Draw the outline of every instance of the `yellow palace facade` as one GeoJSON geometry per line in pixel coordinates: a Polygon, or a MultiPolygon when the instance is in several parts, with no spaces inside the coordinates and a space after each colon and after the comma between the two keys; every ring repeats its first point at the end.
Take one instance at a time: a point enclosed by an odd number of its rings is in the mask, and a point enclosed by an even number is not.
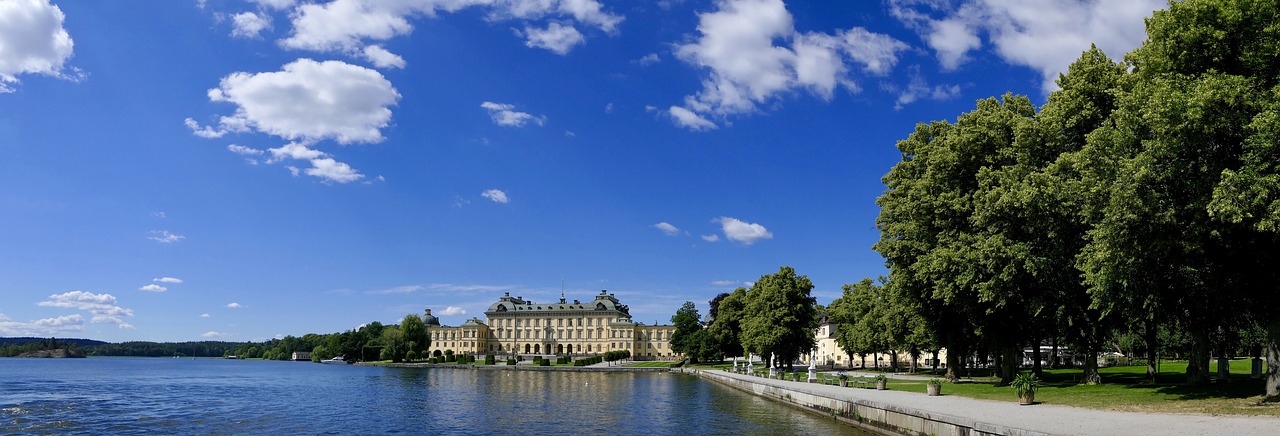
{"type": "Polygon", "coordinates": [[[424,317],[432,340],[430,352],[451,350],[455,353],[510,355],[513,351],[517,354],[550,355],[597,355],[609,351],[628,350],[635,360],[674,360],[677,356],[670,348],[670,338],[675,326],[646,325],[632,321],[628,307],[620,303],[613,294],[603,291],[590,302],[575,300],[568,302],[562,296],[557,303],[539,303],[507,293],[485,311],[486,321],[473,317],[459,326],[441,326],[428,308],[424,317]]]}

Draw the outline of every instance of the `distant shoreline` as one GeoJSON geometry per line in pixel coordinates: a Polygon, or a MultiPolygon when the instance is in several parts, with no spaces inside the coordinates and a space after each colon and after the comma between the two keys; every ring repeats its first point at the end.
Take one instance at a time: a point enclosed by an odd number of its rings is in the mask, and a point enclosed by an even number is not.
{"type": "Polygon", "coordinates": [[[628,367],[624,366],[608,367],[586,366],[577,367],[563,366],[508,365],[454,364],[406,363],[372,363],[358,362],[353,365],[358,366],[419,369],[424,368],[464,369],[479,370],[539,371],[582,372],[670,372],[670,368],[656,367],[628,367]]]}

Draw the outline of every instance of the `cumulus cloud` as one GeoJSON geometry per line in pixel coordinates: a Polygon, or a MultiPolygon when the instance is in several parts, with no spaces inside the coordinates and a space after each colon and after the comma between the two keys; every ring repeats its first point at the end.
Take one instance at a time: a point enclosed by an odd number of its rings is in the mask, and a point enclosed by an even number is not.
{"type": "Polygon", "coordinates": [[[762,239],[772,239],[773,235],[764,226],[754,223],[749,223],[730,217],[721,217],[712,221],[720,224],[725,237],[729,240],[738,242],[744,245],[751,245],[762,239]]]}
{"type": "Polygon", "coordinates": [[[891,37],[856,27],[832,33],[800,33],[795,30],[792,17],[781,0],[718,0],[715,11],[699,14],[698,39],[676,47],[676,55],[683,61],[708,71],[701,91],[684,99],[684,104],[668,110],[677,125],[695,130],[708,130],[715,124],[705,117],[753,112],[761,104],[788,93],[803,89],[822,99],[831,99],[839,87],[855,93],[860,90],[850,71],[858,65],[864,74],[886,75],[897,62],[898,53],[909,48],[906,44],[891,37]]]}
{"type": "Polygon", "coordinates": [[[679,126],[687,128],[694,131],[713,130],[719,127],[715,123],[683,107],[677,106],[671,106],[668,111],[674,122],[679,126]]]}
{"type": "Polygon", "coordinates": [[[226,305],[227,308],[236,309],[237,309],[242,307],[242,305],[236,302],[233,302],[226,305]]]}
{"type": "Polygon", "coordinates": [[[81,314],[76,314],[57,317],[40,319],[26,322],[13,321],[6,315],[0,312],[0,336],[31,336],[42,337],[83,331],[84,318],[81,314]]]}
{"type": "Polygon", "coordinates": [[[441,315],[452,316],[464,315],[468,312],[460,307],[452,306],[448,306],[447,308],[440,312],[441,315]]]}
{"type": "Polygon", "coordinates": [[[413,29],[412,20],[421,17],[433,17],[440,13],[451,13],[470,8],[486,10],[489,21],[518,20],[527,22],[556,19],[542,28],[527,25],[522,33],[527,39],[527,46],[547,49],[563,54],[584,40],[584,36],[573,26],[560,22],[576,22],[609,33],[613,33],[623,17],[606,11],[597,0],[411,0],[393,1],[371,0],[335,0],[323,3],[305,3],[298,6],[290,14],[292,27],[291,34],[280,42],[282,48],[367,55],[364,48],[371,44],[410,33],[413,29]]]}
{"type": "MultiPolygon", "coordinates": [[[[220,117],[217,125],[203,126],[189,117],[185,122],[195,135],[208,138],[220,137],[229,133],[259,132],[292,141],[286,145],[268,150],[272,156],[267,163],[276,163],[286,159],[308,160],[312,167],[303,171],[289,167],[296,176],[300,171],[327,181],[347,183],[364,177],[357,170],[312,147],[322,140],[332,140],[341,144],[381,142],[384,138],[380,130],[388,125],[392,114],[389,107],[396,104],[400,95],[382,75],[374,70],[338,61],[319,62],[304,58],[284,65],[280,71],[259,73],[236,72],[223,78],[218,88],[209,89],[208,94],[211,101],[231,103],[238,106],[232,115],[220,117]]],[[[237,146],[228,149],[243,156],[261,154],[260,150],[237,146]]]]}
{"type": "Polygon", "coordinates": [[[90,322],[95,323],[109,323],[125,329],[134,327],[124,321],[122,317],[133,317],[133,310],[118,306],[116,298],[110,294],[97,294],[81,291],[71,291],[66,293],[50,295],[45,301],[38,302],[37,306],[75,309],[88,312],[92,315],[90,322]]]}
{"type": "Polygon", "coordinates": [[[65,16],[60,9],[47,0],[17,0],[0,2],[0,93],[15,92],[13,85],[19,83],[18,74],[38,74],[76,81],[84,77],[83,73],[73,68],[69,70],[63,66],[73,53],[73,40],[63,26],[65,16]]]}
{"type": "Polygon", "coordinates": [[[213,331],[209,331],[199,335],[204,338],[225,338],[231,335],[228,333],[213,331]]]}
{"type": "Polygon", "coordinates": [[[211,318],[211,315],[208,313],[203,313],[199,316],[202,318],[211,318]]]}
{"type": "Polygon", "coordinates": [[[728,286],[732,286],[737,284],[738,282],[730,280],[717,280],[710,283],[713,284],[711,285],[721,287],[728,286]]]}
{"type": "Polygon", "coordinates": [[[920,34],[936,55],[943,68],[956,69],[968,60],[968,53],[983,46],[984,41],[992,46],[996,54],[1011,64],[1027,66],[1041,73],[1043,89],[1048,92],[1056,88],[1053,80],[1094,43],[1106,53],[1118,56],[1139,46],[1146,36],[1144,22],[1154,11],[1168,7],[1165,0],[1106,1],[1100,0],[966,0],[953,3],[928,0],[888,0],[890,13],[920,34]]]}
{"type": "Polygon", "coordinates": [[[545,117],[541,116],[535,116],[531,114],[523,112],[515,111],[515,106],[510,104],[497,103],[485,101],[480,106],[488,111],[493,122],[501,126],[512,127],[521,127],[530,122],[532,122],[540,126],[545,123],[545,117]]]}
{"type": "Polygon", "coordinates": [[[481,193],[482,197],[486,198],[496,203],[506,204],[510,202],[507,195],[504,191],[497,189],[490,189],[481,193]]]}
{"type": "Polygon", "coordinates": [[[718,235],[712,234],[710,235],[703,235],[699,236],[705,241],[710,242],[718,242],[720,238],[718,235]]]}
{"type": "Polygon", "coordinates": [[[185,236],[172,233],[166,230],[154,230],[149,232],[149,236],[146,238],[162,243],[167,244],[177,242],[185,239],[185,236]]]}
{"type": "Polygon", "coordinates": [[[650,53],[634,61],[633,62],[638,64],[642,66],[647,66],[655,64],[660,62],[661,60],[660,56],[656,53],[650,53]]]}
{"type": "Polygon", "coordinates": [[[669,223],[665,222],[660,222],[653,225],[653,227],[659,229],[668,236],[675,236],[680,233],[680,229],[669,223]]]}
{"type": "Polygon", "coordinates": [[[526,46],[545,49],[561,55],[567,55],[575,46],[585,43],[585,37],[573,26],[552,22],[545,28],[526,27],[523,33],[526,38],[526,46]]]}
{"type": "Polygon", "coordinates": [[[264,154],[263,150],[253,148],[239,145],[235,144],[229,144],[227,147],[228,150],[234,153],[247,156],[256,156],[264,154]]]}
{"type": "Polygon", "coordinates": [[[362,51],[362,56],[376,67],[386,69],[391,68],[403,69],[406,64],[405,60],[400,56],[388,51],[382,47],[377,45],[371,45],[365,47],[362,51]]]}
{"type": "Polygon", "coordinates": [[[162,277],[158,278],[153,278],[153,282],[166,283],[175,284],[179,284],[183,283],[183,280],[178,278],[172,277],[162,277]]]}
{"type": "Polygon", "coordinates": [[[166,287],[155,284],[148,284],[137,289],[142,291],[151,292],[164,292],[168,290],[166,287]]]}
{"type": "Polygon", "coordinates": [[[262,31],[271,28],[271,19],[269,15],[262,13],[246,12],[236,14],[231,17],[233,28],[231,34],[233,37],[246,38],[255,38],[259,36],[262,31]]]}

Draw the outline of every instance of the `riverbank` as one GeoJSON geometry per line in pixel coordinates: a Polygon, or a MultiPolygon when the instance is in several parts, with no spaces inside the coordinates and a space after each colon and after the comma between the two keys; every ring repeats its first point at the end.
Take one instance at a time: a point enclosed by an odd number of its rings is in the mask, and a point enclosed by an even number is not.
{"type": "Polygon", "coordinates": [[[883,434],[932,434],[1091,435],[1136,432],[1156,434],[1205,435],[1232,434],[1270,434],[1280,425],[1280,419],[1268,417],[1190,415],[1107,411],[1043,404],[1024,406],[1013,403],[973,399],[946,394],[947,385],[943,385],[943,396],[929,397],[922,392],[884,391],[776,380],[716,370],[676,369],[762,397],[789,404],[883,434]]]}

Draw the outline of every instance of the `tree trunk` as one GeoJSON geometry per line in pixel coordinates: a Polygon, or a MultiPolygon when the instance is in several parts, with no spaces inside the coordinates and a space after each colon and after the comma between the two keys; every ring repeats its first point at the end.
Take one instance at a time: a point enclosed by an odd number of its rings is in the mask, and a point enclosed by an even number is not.
{"type": "Polygon", "coordinates": [[[1022,351],[1020,347],[1013,345],[1003,347],[1002,360],[1000,367],[1000,381],[997,386],[1007,386],[1016,376],[1022,360],[1022,351]]]}
{"type": "Polygon", "coordinates": [[[1267,368],[1265,378],[1265,392],[1262,402],[1280,402],[1280,317],[1274,317],[1268,327],[1268,335],[1266,343],[1266,354],[1267,368]]]}
{"type": "Polygon", "coordinates": [[[913,346],[910,352],[911,360],[909,365],[910,369],[910,373],[916,373],[918,370],[918,361],[920,354],[919,350],[913,346]]]}
{"type": "Polygon", "coordinates": [[[1049,364],[1051,369],[1056,369],[1058,365],[1058,340],[1056,336],[1051,339],[1052,342],[1052,346],[1050,354],[1050,360],[1049,364]]]}
{"type": "Polygon", "coordinates": [[[936,349],[932,351],[932,373],[936,375],[938,366],[939,365],[938,354],[939,350],[936,349]]]}
{"type": "Polygon", "coordinates": [[[1217,383],[1225,383],[1229,381],[1230,375],[1230,363],[1227,355],[1228,351],[1227,350],[1226,341],[1223,341],[1223,343],[1219,345],[1217,360],[1217,383]]]}
{"type": "Polygon", "coordinates": [[[1157,351],[1158,345],[1158,331],[1154,320],[1148,320],[1145,327],[1144,336],[1144,342],[1146,343],[1147,367],[1147,374],[1152,384],[1158,383],[1158,374],[1157,361],[1158,355],[1157,351]]]}
{"type": "Polygon", "coordinates": [[[898,363],[897,357],[898,355],[898,350],[890,350],[890,369],[897,373],[898,363]]]}
{"type": "Polygon", "coordinates": [[[880,360],[878,352],[874,352],[876,353],[873,353],[873,364],[875,365],[875,369],[879,370],[879,360],[880,360]]]}
{"type": "Polygon", "coordinates": [[[1082,383],[1089,385],[1096,385],[1101,383],[1101,377],[1098,371],[1098,352],[1091,347],[1078,351],[1084,353],[1083,358],[1084,367],[1082,377],[1082,383]]]}
{"type": "Polygon", "coordinates": [[[1193,332],[1193,342],[1191,351],[1189,356],[1188,365],[1186,372],[1186,384],[1194,386],[1201,386],[1210,383],[1208,367],[1210,356],[1210,350],[1208,334],[1203,328],[1196,328],[1193,332]]]}
{"type": "Polygon", "coordinates": [[[1033,358],[1032,369],[1033,373],[1037,376],[1042,376],[1042,353],[1040,345],[1040,339],[1036,338],[1033,343],[1032,360],[1033,358]]]}
{"type": "Polygon", "coordinates": [[[960,364],[960,358],[963,352],[961,349],[948,349],[947,355],[945,379],[951,382],[955,382],[959,380],[959,377],[957,372],[957,368],[960,364]]]}

